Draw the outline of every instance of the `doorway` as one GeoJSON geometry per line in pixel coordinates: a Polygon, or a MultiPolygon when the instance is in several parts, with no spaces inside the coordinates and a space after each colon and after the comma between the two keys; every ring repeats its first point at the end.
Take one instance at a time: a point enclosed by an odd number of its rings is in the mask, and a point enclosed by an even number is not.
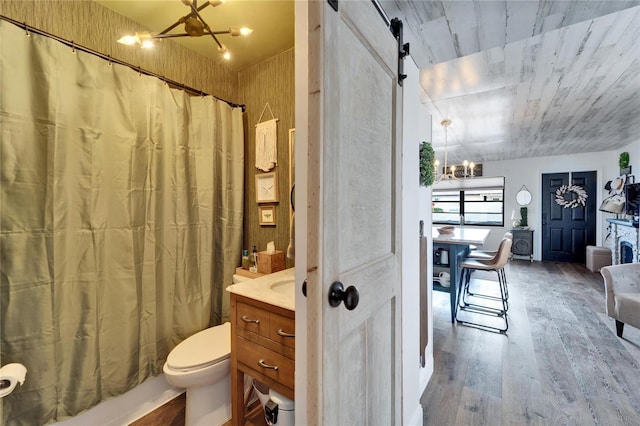
{"type": "Polygon", "coordinates": [[[586,172],[570,172],[546,174],[542,174],[542,260],[575,263],[585,263],[586,245],[595,245],[596,237],[596,189],[597,171],[588,171],[586,172]]]}

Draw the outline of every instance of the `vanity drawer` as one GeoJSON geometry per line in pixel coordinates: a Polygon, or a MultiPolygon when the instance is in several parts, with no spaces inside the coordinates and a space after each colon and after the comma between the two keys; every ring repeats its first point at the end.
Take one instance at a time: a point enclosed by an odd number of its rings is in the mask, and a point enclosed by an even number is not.
{"type": "Polygon", "coordinates": [[[236,322],[237,326],[240,330],[247,331],[257,334],[264,337],[269,337],[269,312],[259,308],[243,303],[238,303],[236,311],[236,322]]]}
{"type": "Polygon", "coordinates": [[[237,357],[239,362],[278,382],[287,388],[294,389],[294,379],[295,364],[294,360],[285,357],[275,352],[246,340],[238,336],[237,341],[237,357]],[[273,366],[277,366],[277,370],[263,366],[264,365],[273,366]]]}
{"type": "Polygon", "coordinates": [[[269,338],[274,341],[284,346],[291,348],[295,348],[295,320],[272,313],[270,315],[270,322],[269,329],[270,333],[269,338]]]}

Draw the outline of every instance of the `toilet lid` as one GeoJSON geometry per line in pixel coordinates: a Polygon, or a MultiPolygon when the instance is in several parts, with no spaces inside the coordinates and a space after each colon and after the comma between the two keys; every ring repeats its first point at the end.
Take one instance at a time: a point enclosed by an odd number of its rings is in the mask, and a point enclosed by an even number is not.
{"type": "Polygon", "coordinates": [[[167,359],[168,367],[174,370],[185,371],[202,368],[230,357],[230,345],[231,335],[230,323],[227,322],[221,325],[205,329],[191,336],[180,343],[171,351],[167,359]]]}

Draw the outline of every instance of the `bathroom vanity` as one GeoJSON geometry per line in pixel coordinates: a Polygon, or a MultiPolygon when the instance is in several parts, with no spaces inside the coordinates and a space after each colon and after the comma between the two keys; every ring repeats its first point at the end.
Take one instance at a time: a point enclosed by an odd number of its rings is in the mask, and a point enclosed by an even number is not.
{"type": "Polygon", "coordinates": [[[289,269],[230,286],[226,289],[231,293],[231,365],[233,425],[243,425],[245,419],[244,378],[246,374],[263,383],[290,399],[294,399],[295,343],[295,271],[289,269]]]}

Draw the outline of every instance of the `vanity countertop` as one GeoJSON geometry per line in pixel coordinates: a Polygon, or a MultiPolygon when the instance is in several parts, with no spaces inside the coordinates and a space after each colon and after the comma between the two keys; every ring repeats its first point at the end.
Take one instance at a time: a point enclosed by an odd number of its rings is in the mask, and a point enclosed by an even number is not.
{"type": "Polygon", "coordinates": [[[226,290],[233,294],[242,296],[290,310],[295,312],[295,268],[291,268],[236,284],[228,286],[226,290]]]}

